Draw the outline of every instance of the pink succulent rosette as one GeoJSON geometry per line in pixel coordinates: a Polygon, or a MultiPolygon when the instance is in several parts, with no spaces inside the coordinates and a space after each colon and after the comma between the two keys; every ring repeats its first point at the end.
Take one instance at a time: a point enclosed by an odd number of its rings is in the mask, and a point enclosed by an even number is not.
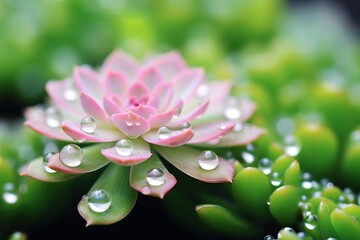
{"type": "Polygon", "coordinates": [[[105,170],[89,192],[80,202],[78,206],[79,211],[89,224],[109,224],[118,221],[127,215],[135,204],[137,192],[162,198],[176,183],[176,179],[166,168],[161,160],[165,160],[186,174],[201,181],[214,183],[219,182],[231,182],[234,172],[232,164],[218,156],[212,150],[202,151],[197,146],[212,148],[235,146],[247,144],[255,140],[263,134],[263,130],[246,122],[255,110],[255,105],[248,100],[229,96],[231,81],[205,81],[204,69],[188,67],[182,57],[176,52],[171,52],[139,62],[124,52],[117,49],[108,57],[100,68],[96,70],[83,66],[75,67],[73,75],[65,80],[48,82],[46,87],[50,100],[47,108],[33,107],[25,111],[25,125],[47,137],[66,142],[59,152],[52,152],[29,163],[21,174],[43,181],[54,182],[67,180],[84,173],[92,172],[106,166],[105,170]]]}

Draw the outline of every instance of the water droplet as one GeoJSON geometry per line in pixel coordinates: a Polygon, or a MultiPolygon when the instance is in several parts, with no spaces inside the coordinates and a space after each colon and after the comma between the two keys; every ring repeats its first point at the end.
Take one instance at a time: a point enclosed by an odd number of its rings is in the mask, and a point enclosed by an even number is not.
{"type": "Polygon", "coordinates": [[[141,193],[145,195],[149,195],[151,192],[151,188],[147,186],[145,186],[141,189],[141,193]]]}
{"type": "Polygon", "coordinates": [[[294,230],[292,228],[288,227],[285,227],[281,229],[278,234],[277,238],[281,238],[285,236],[281,235],[283,234],[283,232],[287,234],[285,235],[290,234],[296,234],[294,230]]]}
{"type": "Polygon", "coordinates": [[[76,167],[80,165],[83,159],[83,154],[82,149],[78,146],[74,144],[68,144],[61,149],[59,157],[61,161],[62,162],[67,166],[72,167],[76,167]]]}
{"type": "Polygon", "coordinates": [[[16,193],[15,192],[15,187],[13,183],[6,183],[4,186],[4,192],[2,196],[4,201],[8,204],[14,204],[18,201],[18,197],[16,193]]]}
{"type": "Polygon", "coordinates": [[[140,126],[141,124],[141,122],[139,118],[137,116],[134,121],[135,126],[140,126]]]}
{"type": "Polygon", "coordinates": [[[128,113],[125,120],[125,124],[130,127],[134,125],[134,119],[132,115],[130,114],[132,113],[128,113]]]}
{"type": "Polygon", "coordinates": [[[346,195],[350,202],[354,202],[355,198],[355,195],[352,189],[348,187],[346,187],[345,189],[344,187],[343,193],[346,195]]]}
{"type": "Polygon", "coordinates": [[[272,161],[270,159],[266,158],[263,158],[259,160],[258,167],[262,172],[263,170],[263,173],[267,175],[271,172],[272,166],[272,161]]]}
{"type": "Polygon", "coordinates": [[[325,240],[338,240],[336,238],[330,237],[325,240]]]}
{"type": "Polygon", "coordinates": [[[239,132],[243,129],[243,125],[242,122],[238,121],[237,121],[233,129],[234,132],[239,132]]]}
{"type": "Polygon", "coordinates": [[[61,116],[60,114],[54,107],[50,106],[45,111],[45,122],[48,127],[53,128],[59,128],[61,124],[61,116]]]}
{"type": "Polygon", "coordinates": [[[326,189],[327,188],[335,187],[333,186],[335,185],[326,178],[324,178],[320,180],[320,183],[322,187],[326,189]]]}
{"type": "Polygon", "coordinates": [[[229,97],[226,102],[225,104],[225,108],[223,113],[226,119],[230,120],[234,120],[239,119],[242,115],[242,113],[239,107],[239,104],[236,98],[234,97],[229,97]]]}
{"type": "Polygon", "coordinates": [[[157,168],[152,168],[147,172],[146,179],[148,183],[152,186],[160,186],[164,184],[165,182],[165,178],[164,173],[161,169],[157,168]]]}
{"type": "Polygon", "coordinates": [[[131,140],[127,139],[122,139],[118,141],[115,146],[116,153],[121,156],[129,156],[133,154],[134,146],[131,140]]]}
{"type": "Polygon", "coordinates": [[[282,178],[281,180],[280,176],[278,172],[274,172],[271,174],[270,181],[273,186],[279,186],[282,182],[282,178]]]}
{"type": "Polygon", "coordinates": [[[305,240],[306,234],[303,232],[298,232],[297,235],[300,239],[304,239],[305,240]]]}
{"type": "Polygon", "coordinates": [[[208,85],[206,84],[202,84],[198,86],[196,93],[197,97],[202,98],[203,98],[209,95],[210,91],[210,89],[208,85]]]}
{"type": "Polygon", "coordinates": [[[173,113],[173,118],[177,119],[180,115],[182,111],[182,109],[180,108],[176,108],[173,113]]]}
{"type": "Polygon", "coordinates": [[[347,198],[344,194],[342,194],[338,196],[337,204],[339,208],[343,208],[347,206],[349,203],[349,202],[347,198]]]}
{"type": "Polygon", "coordinates": [[[317,219],[316,215],[310,214],[306,216],[304,220],[305,222],[305,227],[310,230],[312,230],[316,228],[318,223],[317,224],[317,219]]]}
{"type": "Polygon", "coordinates": [[[172,133],[172,132],[168,127],[164,126],[159,128],[157,133],[159,138],[162,139],[167,139],[167,138],[171,137],[172,133]]]}
{"type": "Polygon", "coordinates": [[[55,154],[52,152],[47,152],[49,153],[45,153],[43,157],[43,165],[46,172],[51,173],[55,173],[56,171],[52,169],[49,166],[48,168],[49,159],[55,154]]]}
{"type": "Polygon", "coordinates": [[[291,135],[288,135],[284,137],[283,143],[285,152],[290,156],[294,157],[298,155],[300,153],[301,147],[299,141],[295,137],[291,135]]]}
{"type": "Polygon", "coordinates": [[[108,210],[111,204],[111,199],[108,193],[104,190],[100,189],[101,190],[94,190],[88,195],[87,200],[89,206],[92,211],[100,213],[104,212],[108,210]]]}
{"type": "Polygon", "coordinates": [[[223,122],[221,124],[220,122],[219,128],[220,130],[224,130],[227,129],[228,125],[227,123],[223,122]]]}
{"type": "Polygon", "coordinates": [[[65,86],[65,91],[64,89],[63,95],[64,99],[70,102],[72,102],[76,100],[78,96],[73,84],[73,82],[69,79],[64,82],[65,86]]]}
{"type": "Polygon", "coordinates": [[[28,236],[24,233],[19,231],[15,231],[17,232],[12,233],[8,239],[11,240],[9,239],[14,240],[24,240],[28,239],[28,236]]]}
{"type": "Polygon", "coordinates": [[[277,240],[271,235],[266,235],[264,238],[264,240],[277,240]]]}
{"type": "Polygon", "coordinates": [[[201,152],[198,158],[198,162],[200,167],[205,170],[211,170],[215,169],[218,165],[218,156],[213,151],[207,150],[202,152],[201,152]]]}
{"type": "Polygon", "coordinates": [[[95,132],[96,128],[96,121],[93,117],[89,116],[84,117],[81,121],[80,126],[81,126],[81,130],[86,133],[88,133],[90,134],[95,132]]]}
{"type": "Polygon", "coordinates": [[[191,128],[191,124],[189,122],[185,122],[184,124],[183,122],[182,129],[182,130],[186,130],[191,128]]]}
{"type": "Polygon", "coordinates": [[[312,181],[312,177],[310,173],[306,172],[302,174],[302,179],[303,181],[301,183],[301,187],[305,189],[311,189],[313,186],[312,181]]]}

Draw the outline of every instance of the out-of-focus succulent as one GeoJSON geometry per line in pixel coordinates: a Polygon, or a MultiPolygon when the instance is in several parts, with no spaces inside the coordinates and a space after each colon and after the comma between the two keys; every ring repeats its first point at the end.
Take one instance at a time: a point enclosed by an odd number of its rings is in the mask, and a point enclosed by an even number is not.
{"type": "Polygon", "coordinates": [[[160,159],[164,158],[175,167],[194,178],[206,182],[231,182],[234,174],[233,166],[210,149],[217,147],[229,147],[247,144],[258,139],[265,131],[246,122],[255,110],[255,104],[245,99],[228,96],[232,83],[228,81],[213,81],[205,82],[205,76],[202,68],[189,68],[178,53],[171,52],[158,56],[151,56],[141,64],[123,51],[115,50],[98,70],[80,66],[75,67],[73,75],[65,80],[48,82],[46,88],[50,97],[46,108],[36,106],[27,110],[25,125],[50,138],[67,142],[59,152],[47,152],[45,156],[36,159],[29,164],[22,174],[39,180],[53,182],[68,180],[80,174],[96,171],[101,168],[107,167],[89,192],[80,202],[78,206],[79,211],[89,224],[110,224],[120,220],[127,215],[135,204],[137,194],[136,190],[144,194],[162,198],[175,185],[176,180],[160,159]],[[202,152],[199,147],[206,148],[202,152]]]}

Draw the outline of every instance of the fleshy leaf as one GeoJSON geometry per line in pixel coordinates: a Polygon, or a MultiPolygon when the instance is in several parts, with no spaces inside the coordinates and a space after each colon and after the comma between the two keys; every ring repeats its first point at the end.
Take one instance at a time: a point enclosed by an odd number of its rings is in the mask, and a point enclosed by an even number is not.
{"type": "Polygon", "coordinates": [[[24,125],[45,136],[50,138],[65,141],[74,141],[68,135],[63,132],[63,131],[60,127],[56,128],[52,128],[47,126],[44,122],[44,120],[38,119],[31,119],[24,122],[24,125]]]}
{"type": "Polygon", "coordinates": [[[183,146],[174,148],[163,147],[159,146],[154,146],[158,153],[164,157],[168,161],[177,168],[185,173],[190,176],[201,181],[208,182],[231,182],[234,174],[234,169],[232,165],[227,161],[221,158],[219,158],[218,166],[212,170],[205,170],[200,167],[198,162],[198,158],[201,152],[201,151],[187,146],[183,146]]]}
{"type": "Polygon", "coordinates": [[[208,142],[214,139],[219,139],[233,129],[235,122],[231,121],[223,121],[221,122],[217,122],[209,124],[199,126],[194,128],[195,133],[193,138],[188,142],[191,144],[201,143],[204,142],[208,142]]]}
{"type": "Polygon", "coordinates": [[[130,186],[129,181],[129,167],[120,166],[115,164],[110,164],[104,171],[89,191],[90,194],[94,190],[102,190],[106,191],[109,195],[111,202],[109,209],[104,212],[100,213],[92,211],[89,206],[85,197],[80,201],[78,205],[78,210],[81,215],[87,222],[86,226],[95,225],[106,225],[114,223],[119,221],[127,216],[135,205],[137,197],[137,192],[130,186]]]}
{"type": "Polygon", "coordinates": [[[66,173],[73,174],[81,174],[90,172],[95,171],[103,167],[109,163],[109,160],[101,154],[101,149],[109,147],[109,143],[103,143],[101,144],[95,144],[91,146],[82,149],[83,153],[83,157],[82,161],[80,165],[76,167],[70,167],[66,165],[60,160],[59,153],[55,154],[50,158],[48,166],[54,170],[66,173]]]}
{"type": "Polygon", "coordinates": [[[332,211],[330,218],[334,228],[338,235],[340,239],[360,239],[360,225],[358,221],[357,221],[351,216],[347,214],[343,211],[337,208],[332,211]]]}
{"type": "Polygon", "coordinates": [[[148,195],[158,197],[162,199],[168,191],[172,189],[176,183],[176,180],[174,176],[168,172],[168,171],[160,160],[157,154],[153,154],[149,159],[142,163],[131,167],[130,176],[130,183],[133,188],[145,195],[148,195]],[[150,185],[146,179],[148,171],[155,168],[160,169],[164,174],[164,183],[158,186],[154,186],[150,185]]]}
{"type": "Polygon", "coordinates": [[[178,130],[172,131],[171,129],[171,134],[168,138],[160,139],[157,130],[152,130],[142,136],[147,142],[157,145],[172,147],[180,146],[186,144],[193,137],[194,133],[194,132],[190,127],[189,129],[183,130],[178,130]]]}
{"type": "Polygon", "coordinates": [[[148,159],[152,154],[150,150],[149,144],[140,138],[136,138],[138,139],[130,139],[133,144],[134,149],[133,147],[132,153],[128,156],[123,156],[119,155],[116,151],[116,147],[106,148],[101,150],[101,153],[108,159],[117,164],[129,166],[130,165],[138,164],[148,159]]]}
{"type": "Polygon", "coordinates": [[[130,79],[134,76],[136,71],[138,67],[138,63],[135,59],[125,52],[121,50],[116,50],[109,55],[104,62],[103,66],[104,70],[110,71],[109,70],[121,72],[125,74],[130,79]]]}
{"type": "Polygon", "coordinates": [[[45,170],[42,158],[41,157],[31,161],[21,173],[21,176],[27,176],[36,179],[40,181],[49,182],[59,182],[66,181],[75,177],[77,176],[72,174],[67,174],[60,172],[58,172],[50,173],[45,170]]]}
{"type": "Polygon", "coordinates": [[[196,206],[196,210],[197,214],[202,221],[217,231],[221,233],[230,237],[237,237],[242,236],[253,237],[257,236],[258,237],[262,235],[261,230],[259,233],[259,229],[254,226],[244,218],[234,215],[234,213],[228,209],[218,205],[212,204],[202,204],[196,206]]]}
{"type": "Polygon", "coordinates": [[[149,131],[150,129],[150,125],[148,121],[141,116],[129,111],[129,112],[120,113],[114,114],[111,117],[112,120],[115,126],[128,136],[131,137],[137,137],[149,131]]]}

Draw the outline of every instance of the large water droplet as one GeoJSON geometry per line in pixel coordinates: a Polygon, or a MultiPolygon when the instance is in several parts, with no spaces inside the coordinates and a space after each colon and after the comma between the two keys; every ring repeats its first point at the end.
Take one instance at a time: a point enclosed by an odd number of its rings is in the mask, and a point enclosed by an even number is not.
{"type": "Polygon", "coordinates": [[[266,235],[264,238],[264,240],[277,240],[271,235],[266,235]]]}
{"type": "Polygon", "coordinates": [[[239,119],[242,115],[242,113],[240,109],[239,104],[236,98],[234,97],[229,97],[226,102],[225,105],[224,111],[223,113],[226,119],[230,120],[234,120],[239,119]]]}
{"type": "Polygon", "coordinates": [[[83,132],[91,134],[95,132],[96,128],[96,121],[93,117],[89,116],[85,116],[81,121],[80,125],[81,129],[83,132]]]}
{"type": "Polygon", "coordinates": [[[186,130],[191,128],[191,124],[189,122],[185,122],[184,124],[183,122],[182,129],[182,130],[186,130]]]}
{"type": "Polygon", "coordinates": [[[203,98],[209,95],[210,91],[210,87],[206,84],[203,84],[199,85],[197,89],[196,94],[198,98],[203,98]]]}
{"type": "Polygon", "coordinates": [[[282,179],[280,178],[280,174],[277,172],[273,172],[270,177],[270,181],[272,185],[277,187],[278,186],[282,183],[282,179]]]}
{"type": "Polygon", "coordinates": [[[148,183],[152,186],[160,186],[164,184],[165,182],[165,177],[164,173],[161,169],[157,168],[152,168],[147,172],[146,179],[148,183]]]}
{"type": "Polygon", "coordinates": [[[164,126],[159,128],[157,134],[158,132],[158,137],[161,139],[165,139],[169,138],[172,134],[171,130],[168,127],[164,126]]]}
{"type": "Polygon", "coordinates": [[[116,153],[121,156],[129,156],[133,154],[134,146],[131,140],[127,139],[122,139],[118,141],[115,146],[116,153]]]}
{"type": "Polygon", "coordinates": [[[300,152],[301,148],[299,140],[297,140],[294,136],[290,135],[286,135],[288,136],[285,136],[283,141],[284,149],[287,155],[294,157],[298,155],[300,152]]]}
{"type": "Polygon", "coordinates": [[[64,99],[70,102],[72,102],[76,100],[78,96],[78,95],[71,80],[70,79],[65,81],[65,91],[64,89],[63,95],[64,99]]]}
{"type": "Polygon", "coordinates": [[[4,201],[8,204],[15,204],[18,200],[18,196],[15,192],[15,187],[13,183],[6,183],[4,186],[4,191],[2,196],[4,201]]]}
{"type": "Polygon", "coordinates": [[[67,166],[72,167],[76,167],[80,165],[83,159],[83,154],[82,149],[78,146],[74,144],[68,144],[61,149],[59,157],[62,162],[67,166]]]}
{"type": "Polygon", "coordinates": [[[272,166],[272,161],[270,159],[266,158],[263,158],[259,160],[258,167],[261,171],[267,175],[271,172],[272,166]]]}
{"type": "Polygon", "coordinates": [[[54,154],[53,152],[47,152],[49,153],[45,153],[43,157],[43,162],[44,170],[49,173],[54,173],[57,172],[49,167],[48,168],[48,164],[50,159],[54,154]]]}
{"type": "Polygon", "coordinates": [[[48,127],[52,128],[56,128],[60,127],[61,123],[61,116],[60,114],[54,107],[50,106],[45,111],[45,122],[48,127]]]}
{"type": "Polygon", "coordinates": [[[218,158],[217,154],[212,151],[208,150],[201,152],[198,158],[198,162],[200,167],[205,170],[211,170],[215,169],[218,165],[218,158]]]}
{"type": "Polygon", "coordinates": [[[101,213],[107,211],[109,208],[111,204],[111,199],[109,195],[106,191],[101,189],[100,190],[96,189],[98,190],[93,190],[88,196],[87,198],[88,204],[91,210],[95,212],[101,213]]]}
{"type": "Polygon", "coordinates": [[[317,219],[316,215],[310,214],[306,216],[304,220],[305,222],[305,227],[310,230],[312,230],[316,228],[318,223],[317,220],[317,219]]]}
{"type": "Polygon", "coordinates": [[[182,111],[182,109],[180,108],[176,108],[173,113],[173,118],[177,119],[180,115],[182,111]]]}

